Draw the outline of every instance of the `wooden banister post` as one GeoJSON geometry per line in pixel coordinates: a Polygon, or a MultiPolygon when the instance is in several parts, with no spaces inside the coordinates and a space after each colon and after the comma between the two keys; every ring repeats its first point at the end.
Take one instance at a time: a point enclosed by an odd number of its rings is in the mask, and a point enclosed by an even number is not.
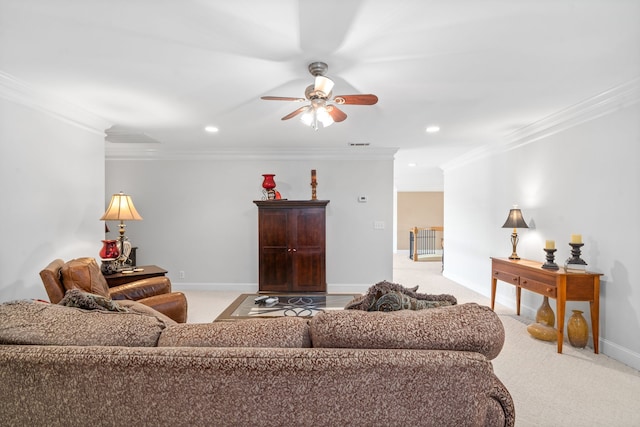
{"type": "Polygon", "coordinates": [[[411,231],[413,234],[413,261],[418,261],[418,227],[414,227],[411,231]]]}

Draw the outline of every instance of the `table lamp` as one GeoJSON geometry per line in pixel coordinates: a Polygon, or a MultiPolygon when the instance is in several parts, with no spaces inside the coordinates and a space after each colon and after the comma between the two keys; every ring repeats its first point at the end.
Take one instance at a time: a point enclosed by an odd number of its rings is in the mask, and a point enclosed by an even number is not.
{"type": "Polygon", "coordinates": [[[100,219],[106,221],[111,220],[116,221],[120,221],[119,227],[120,257],[122,263],[124,263],[128,257],[124,250],[125,246],[124,244],[127,239],[125,235],[125,230],[126,226],[123,221],[134,221],[143,219],[137,211],[130,196],[121,192],[117,194],[113,194],[109,206],[106,211],[100,219]]]}
{"type": "Polygon", "coordinates": [[[517,208],[517,205],[513,205],[515,206],[510,211],[507,219],[502,227],[503,228],[514,228],[511,236],[512,250],[512,255],[508,258],[514,260],[518,260],[521,258],[516,254],[516,249],[518,241],[517,228],[528,228],[528,226],[524,220],[520,209],[517,208]]]}

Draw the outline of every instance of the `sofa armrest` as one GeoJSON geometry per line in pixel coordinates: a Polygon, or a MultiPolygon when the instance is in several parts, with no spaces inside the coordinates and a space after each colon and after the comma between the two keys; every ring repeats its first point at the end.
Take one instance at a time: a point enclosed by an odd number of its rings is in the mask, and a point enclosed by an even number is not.
{"type": "Polygon", "coordinates": [[[491,409],[491,404],[488,409],[487,418],[488,416],[487,425],[503,425],[506,427],[513,427],[515,424],[515,408],[512,396],[510,394],[505,386],[498,378],[494,376],[493,379],[494,388],[490,391],[489,396],[495,403],[493,412],[491,409]]]}
{"type": "Polygon", "coordinates": [[[171,281],[166,277],[154,277],[136,281],[110,288],[109,289],[109,293],[112,299],[119,300],[125,299],[134,300],[139,300],[157,295],[166,294],[171,292],[171,281]]]}

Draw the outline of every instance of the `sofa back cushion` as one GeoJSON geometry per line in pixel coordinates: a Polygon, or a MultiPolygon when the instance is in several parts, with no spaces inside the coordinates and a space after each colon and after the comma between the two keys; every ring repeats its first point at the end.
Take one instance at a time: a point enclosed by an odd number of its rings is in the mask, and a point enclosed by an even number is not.
{"type": "Polygon", "coordinates": [[[109,288],[105,278],[102,274],[99,266],[94,258],[86,257],[88,258],[80,258],[69,261],[64,264],[61,269],[62,282],[66,290],[75,289],[109,298],[109,288]]]}
{"type": "Polygon", "coordinates": [[[470,351],[478,352],[490,359],[496,358],[502,348],[505,336],[504,328],[498,316],[488,307],[472,303],[416,311],[406,310],[390,312],[368,312],[357,310],[334,311],[321,313],[312,318],[310,325],[310,334],[313,347],[395,349],[424,349],[470,351]]]}
{"type": "Polygon", "coordinates": [[[309,328],[307,319],[296,317],[280,317],[267,319],[251,319],[226,322],[219,322],[196,324],[177,324],[166,329],[162,333],[158,342],[158,347],[277,347],[281,348],[292,347],[310,347],[309,328]]]}
{"type": "Polygon", "coordinates": [[[28,300],[22,300],[0,304],[0,344],[35,345],[110,346],[147,347],[156,346],[160,334],[167,324],[156,316],[133,311],[123,312],[84,309],[28,300]]]}

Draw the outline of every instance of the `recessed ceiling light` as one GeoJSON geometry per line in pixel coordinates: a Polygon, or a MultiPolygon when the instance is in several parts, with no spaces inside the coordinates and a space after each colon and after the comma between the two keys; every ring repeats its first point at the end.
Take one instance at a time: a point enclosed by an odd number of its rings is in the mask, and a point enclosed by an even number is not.
{"type": "Polygon", "coordinates": [[[408,166],[411,167],[416,167],[417,165],[417,163],[409,163],[408,166]]]}
{"type": "Polygon", "coordinates": [[[429,133],[436,133],[440,131],[440,127],[435,125],[431,125],[426,128],[426,132],[429,133]]]}
{"type": "Polygon", "coordinates": [[[217,127],[213,126],[206,126],[205,129],[205,131],[212,133],[215,133],[219,131],[219,129],[217,127]]]}

